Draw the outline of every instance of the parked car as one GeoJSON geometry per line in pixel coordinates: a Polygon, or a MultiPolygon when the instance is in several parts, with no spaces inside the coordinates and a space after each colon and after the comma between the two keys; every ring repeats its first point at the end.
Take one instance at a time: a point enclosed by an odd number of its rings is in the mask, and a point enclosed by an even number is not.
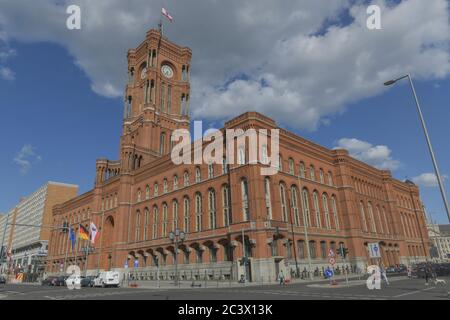
{"type": "Polygon", "coordinates": [[[0,284],[6,284],[6,277],[5,277],[1,275],[0,276],[0,284]]]}
{"type": "Polygon", "coordinates": [[[81,282],[81,286],[84,287],[93,287],[94,285],[94,279],[97,277],[95,276],[85,276],[87,277],[82,277],[81,282]]]}
{"type": "Polygon", "coordinates": [[[65,286],[66,284],[65,282],[68,277],[69,276],[60,276],[54,281],[53,286],[65,286]]]}
{"type": "Polygon", "coordinates": [[[108,271],[104,272],[101,272],[94,280],[94,286],[97,287],[104,287],[102,288],[109,287],[119,287],[120,281],[120,273],[116,271],[108,271]]]}
{"type": "Polygon", "coordinates": [[[56,281],[58,278],[59,277],[51,276],[49,277],[48,277],[44,280],[41,281],[41,285],[54,286],[56,281]]]}

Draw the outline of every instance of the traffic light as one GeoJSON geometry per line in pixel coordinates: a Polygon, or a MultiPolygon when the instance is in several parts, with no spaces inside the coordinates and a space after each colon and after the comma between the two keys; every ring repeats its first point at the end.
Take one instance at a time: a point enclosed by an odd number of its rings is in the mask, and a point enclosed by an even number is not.
{"type": "Polygon", "coordinates": [[[63,222],[62,231],[64,233],[68,233],[69,231],[69,223],[67,222],[63,222]]]}
{"type": "Polygon", "coordinates": [[[337,250],[337,252],[341,257],[345,259],[349,252],[348,248],[340,247],[337,250]]]}

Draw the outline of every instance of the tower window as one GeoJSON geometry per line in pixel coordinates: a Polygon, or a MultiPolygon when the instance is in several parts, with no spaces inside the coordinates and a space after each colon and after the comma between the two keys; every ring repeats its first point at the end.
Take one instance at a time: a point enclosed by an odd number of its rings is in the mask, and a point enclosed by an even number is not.
{"type": "Polygon", "coordinates": [[[160,154],[163,155],[165,154],[165,145],[166,137],[165,133],[162,133],[160,137],[160,154]]]}
{"type": "Polygon", "coordinates": [[[161,98],[161,104],[160,106],[161,112],[165,112],[165,85],[163,82],[161,85],[161,90],[160,94],[161,98]]]}
{"type": "Polygon", "coordinates": [[[171,111],[172,104],[171,106],[172,98],[172,87],[170,86],[168,86],[167,97],[167,112],[170,114],[172,110],[171,111]]]}

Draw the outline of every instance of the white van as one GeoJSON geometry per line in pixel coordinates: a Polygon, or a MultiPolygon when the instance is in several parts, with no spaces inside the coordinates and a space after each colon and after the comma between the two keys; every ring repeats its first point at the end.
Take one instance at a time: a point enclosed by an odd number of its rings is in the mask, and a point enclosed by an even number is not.
{"type": "Polygon", "coordinates": [[[105,272],[101,272],[94,280],[94,286],[97,287],[119,287],[120,281],[120,273],[116,271],[107,271],[105,272]]]}

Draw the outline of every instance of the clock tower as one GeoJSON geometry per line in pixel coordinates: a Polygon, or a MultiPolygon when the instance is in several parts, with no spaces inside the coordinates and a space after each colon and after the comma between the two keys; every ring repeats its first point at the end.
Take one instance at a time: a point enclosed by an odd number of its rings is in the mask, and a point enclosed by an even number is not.
{"type": "Polygon", "coordinates": [[[153,29],[147,32],[145,40],[137,48],[128,50],[128,81],[125,92],[123,128],[121,139],[120,153],[123,171],[133,170],[166,154],[170,153],[171,149],[170,136],[175,129],[189,129],[190,71],[190,64],[192,53],[189,48],[180,46],[163,37],[160,31],[153,29]]]}

